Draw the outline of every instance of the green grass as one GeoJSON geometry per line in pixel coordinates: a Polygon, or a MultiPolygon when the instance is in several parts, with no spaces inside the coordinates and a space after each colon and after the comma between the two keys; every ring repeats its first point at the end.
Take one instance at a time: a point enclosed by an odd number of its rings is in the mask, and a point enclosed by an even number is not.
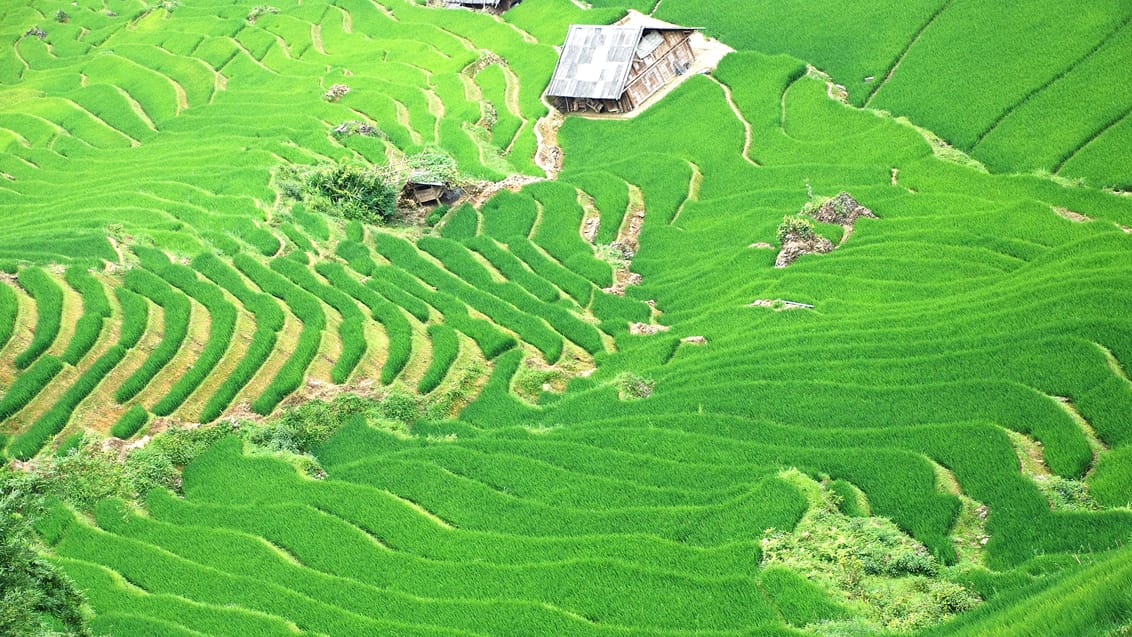
{"type": "Polygon", "coordinates": [[[1129,90],[1119,79],[1129,57],[1128,7],[1110,0],[1085,7],[1034,0],[1005,5],[916,0],[897,10],[882,2],[725,4],[528,1],[500,16],[392,0],[308,0],[248,19],[252,6],[205,0],[147,12],[81,1],[65,25],[39,0],[0,16],[11,51],[0,59],[0,209],[7,224],[0,268],[18,279],[0,287],[0,436],[9,455],[48,466],[50,446],[73,455],[107,391],[128,407],[110,434],[133,438],[151,416],[170,417],[170,428],[100,478],[142,463],[168,483],[137,504],[104,497],[92,511],[53,505],[41,526],[44,552],[87,593],[96,635],[406,634],[656,635],[843,634],[1110,634],[1129,626],[1128,578],[1132,309],[1128,272],[1132,200],[1101,188],[1129,186],[1129,90]],[[565,162],[558,177],[446,211],[436,228],[367,226],[304,208],[280,178],[284,169],[343,161],[381,164],[435,145],[456,158],[463,180],[544,174],[533,162],[542,95],[569,23],[611,23],[629,6],[718,35],[735,48],[708,77],[697,75],[632,120],[568,118],[557,134],[565,162]],[[852,229],[820,225],[838,249],[774,269],[776,230],[783,217],[844,190],[875,212],[852,229]],[[595,244],[614,241],[632,200],[645,214],[624,297],[604,292],[615,271],[579,233],[589,200],[601,218],[595,244]],[[817,572],[776,559],[782,546],[808,547],[865,533],[901,550],[888,562],[850,542],[817,572]],[[180,427],[240,413],[247,389],[252,411],[268,419],[204,449],[195,436],[217,436],[230,426],[180,427]],[[289,410],[298,389],[331,381],[365,393],[289,410]],[[374,124],[384,136],[335,136],[330,129],[349,120],[374,124]],[[39,320],[17,315],[17,283],[31,295],[39,320]],[[848,105],[837,101],[809,63],[846,88],[848,105]],[[337,102],[322,98],[331,83],[351,87],[337,102]],[[630,334],[630,323],[656,323],[659,334],[630,334]],[[953,144],[944,149],[891,113],[953,144]],[[1077,223],[1057,215],[1062,208],[1094,219],[1077,223]],[[813,305],[805,310],[774,306],[775,299],[813,305]],[[957,617],[971,592],[984,600],[957,617]],[[184,471],[174,481],[160,459],[184,471]],[[39,23],[47,38],[22,35],[39,23]]]}
{"type": "Polygon", "coordinates": [[[456,333],[453,329],[442,324],[429,325],[427,332],[431,343],[431,359],[428,367],[417,386],[417,393],[426,394],[438,387],[448,373],[458,354],[459,345],[456,333]]]}
{"type": "Polygon", "coordinates": [[[19,369],[24,369],[28,367],[51,346],[59,332],[62,311],[63,297],[61,288],[46,272],[37,268],[21,269],[18,276],[19,283],[35,301],[37,316],[33,337],[24,350],[15,357],[14,364],[19,369]]]}

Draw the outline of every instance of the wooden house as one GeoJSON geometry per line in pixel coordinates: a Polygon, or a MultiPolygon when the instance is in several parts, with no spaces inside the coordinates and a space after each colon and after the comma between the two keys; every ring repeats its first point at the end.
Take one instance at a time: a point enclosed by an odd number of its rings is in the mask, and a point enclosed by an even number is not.
{"type": "Polygon", "coordinates": [[[640,24],[590,25],[571,25],[546,93],[562,112],[582,111],[620,113],[632,110],[674,78],[687,72],[695,58],[690,39],[698,29],[671,25],[657,20],[640,24]]]}

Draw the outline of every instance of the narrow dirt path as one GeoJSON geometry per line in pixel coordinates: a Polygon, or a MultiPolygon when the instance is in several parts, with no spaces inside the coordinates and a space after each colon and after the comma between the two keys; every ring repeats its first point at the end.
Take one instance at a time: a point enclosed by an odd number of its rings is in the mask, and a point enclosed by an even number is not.
{"type": "Polygon", "coordinates": [[[341,7],[335,7],[338,8],[342,15],[342,28],[344,33],[351,34],[353,30],[352,27],[352,15],[348,10],[341,7]]]}
{"type": "Polygon", "coordinates": [[[508,110],[518,116],[522,123],[504,149],[504,155],[509,154],[512,150],[514,145],[522,133],[531,123],[529,119],[523,114],[519,100],[519,92],[521,88],[518,76],[505,64],[500,66],[504,76],[505,82],[505,97],[508,110]]]}
{"type": "Polygon", "coordinates": [[[904,48],[898,55],[891,66],[886,72],[881,81],[876,83],[864,101],[863,106],[868,107],[875,95],[883,85],[887,83],[897,70],[915,44],[919,41],[923,34],[945,10],[954,4],[955,0],[949,0],[940,6],[916,32],[904,48]]]}
{"type": "Polygon", "coordinates": [[[977,136],[974,143],[970,146],[969,151],[973,152],[999,125],[1017,109],[1024,105],[1051,86],[1063,78],[1101,51],[1125,29],[1132,23],[1132,15],[1129,15],[1090,50],[1043,83],[1027,92],[1024,96],[1008,107],[997,117],[977,136]]]}
{"type": "Polygon", "coordinates": [[[1107,132],[1127,119],[1132,115],[1132,108],[1129,108],[1114,119],[1098,128],[1078,146],[1068,151],[1058,162],[1052,169],[1053,174],[1059,174],[1066,164],[1082,151],[1107,132]]]}
{"type": "Polygon", "coordinates": [[[564,122],[564,115],[547,103],[543,97],[543,101],[549,110],[547,115],[541,118],[536,122],[534,130],[537,142],[537,149],[535,157],[535,164],[546,173],[546,178],[552,180],[556,178],[562,167],[563,159],[563,152],[558,143],[558,131],[564,122]]]}
{"type": "Polygon", "coordinates": [[[313,49],[322,55],[326,55],[326,51],[324,47],[321,35],[321,24],[313,23],[310,30],[310,35],[313,49]]]}
{"type": "Polygon", "coordinates": [[[154,132],[158,130],[155,124],[138,101],[129,93],[117,85],[111,87],[125,99],[131,110],[143,123],[149,129],[154,132]]]}
{"type": "Polygon", "coordinates": [[[691,172],[689,179],[689,186],[687,195],[681,203],[670,221],[667,225],[673,225],[680,216],[689,201],[694,201],[698,200],[699,193],[703,178],[703,174],[698,165],[692,162],[688,161],[691,172]]]}
{"type": "Polygon", "coordinates": [[[751,165],[756,166],[762,165],[751,158],[750,153],[753,137],[752,127],[750,123],[744,116],[734,100],[731,88],[713,76],[708,75],[709,78],[721,87],[726,101],[733,112],[744,128],[744,143],[741,153],[742,158],[751,165]]]}

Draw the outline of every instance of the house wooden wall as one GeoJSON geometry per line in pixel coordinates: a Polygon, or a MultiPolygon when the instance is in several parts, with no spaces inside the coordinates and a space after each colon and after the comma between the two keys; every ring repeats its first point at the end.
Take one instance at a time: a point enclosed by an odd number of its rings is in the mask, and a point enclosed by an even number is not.
{"type": "Polygon", "coordinates": [[[584,111],[618,113],[629,111],[639,105],[677,75],[686,71],[692,64],[694,57],[690,41],[693,30],[653,30],[645,29],[641,38],[648,37],[650,33],[657,33],[664,39],[648,56],[641,58],[634,56],[624,91],[619,99],[603,99],[554,97],[554,104],[564,112],[584,111]]]}
{"type": "MultiPolygon", "coordinates": [[[[676,76],[689,68],[693,60],[693,54],[689,40],[693,30],[666,30],[658,32],[663,36],[663,43],[649,55],[643,59],[635,57],[627,82],[625,97],[628,101],[629,108],[634,108],[676,76]]],[[[646,29],[645,36],[651,32],[646,29]]]]}

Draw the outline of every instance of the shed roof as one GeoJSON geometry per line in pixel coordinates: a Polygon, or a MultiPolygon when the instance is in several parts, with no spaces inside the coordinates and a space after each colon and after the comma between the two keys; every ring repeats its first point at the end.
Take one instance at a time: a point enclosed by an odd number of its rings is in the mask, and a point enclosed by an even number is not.
{"type": "Polygon", "coordinates": [[[562,97],[578,97],[598,99],[616,99],[621,96],[630,70],[633,56],[641,36],[642,28],[637,26],[571,25],[547,91],[548,95],[562,97]]]}
{"type": "Polygon", "coordinates": [[[634,54],[641,50],[640,56],[645,57],[661,43],[660,38],[647,32],[669,30],[695,30],[656,21],[660,24],[571,25],[547,90],[547,95],[557,97],[603,99],[618,99],[623,94],[632,66],[634,54]]]}

